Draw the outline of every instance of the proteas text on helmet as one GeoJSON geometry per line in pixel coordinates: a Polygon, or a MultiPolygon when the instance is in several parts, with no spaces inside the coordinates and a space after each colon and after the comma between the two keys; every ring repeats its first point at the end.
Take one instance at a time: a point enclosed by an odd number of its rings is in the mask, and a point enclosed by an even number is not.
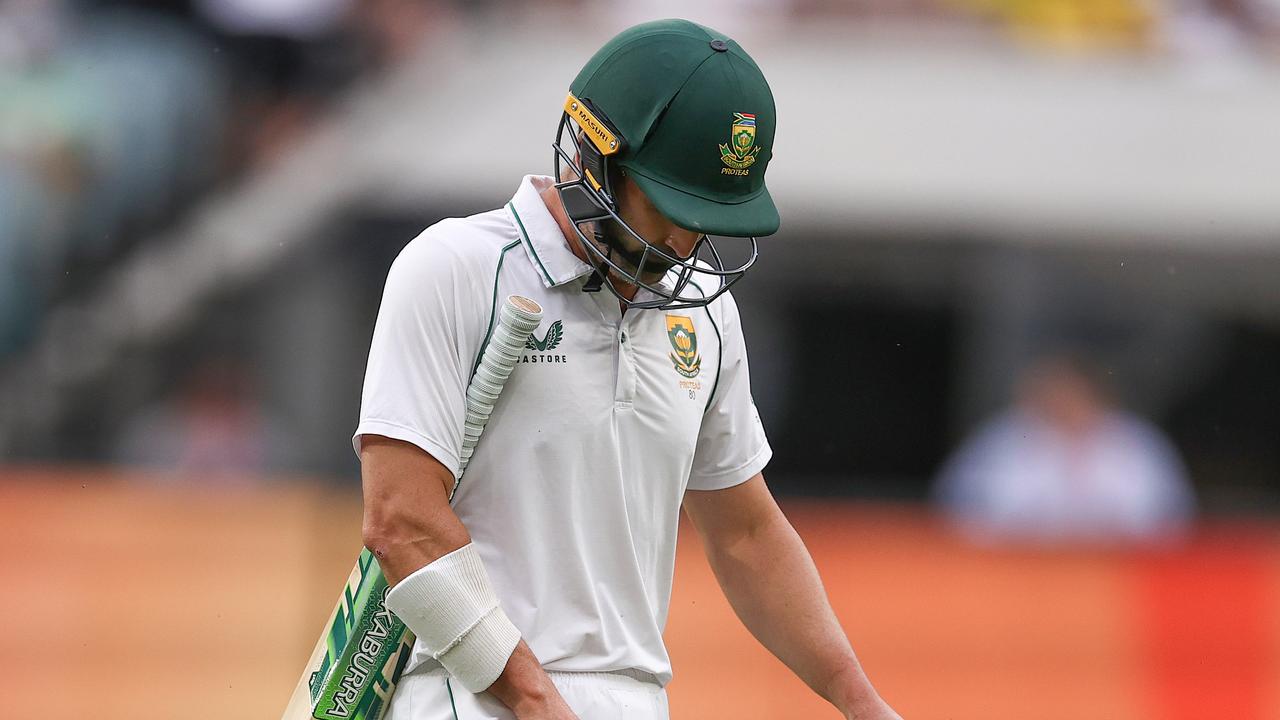
{"type": "Polygon", "coordinates": [[[719,145],[722,161],[727,167],[721,171],[725,174],[737,174],[744,175],[748,174],[748,168],[756,162],[760,148],[755,146],[756,130],[756,114],[734,113],[734,121],[732,125],[730,143],[719,145]]]}

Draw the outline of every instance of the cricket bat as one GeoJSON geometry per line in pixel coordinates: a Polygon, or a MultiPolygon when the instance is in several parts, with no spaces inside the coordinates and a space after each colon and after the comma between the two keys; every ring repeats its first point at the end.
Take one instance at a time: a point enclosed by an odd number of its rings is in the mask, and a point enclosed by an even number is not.
{"type": "MultiPolygon", "coordinates": [[[[363,548],[282,716],[282,720],[380,720],[388,708],[396,686],[410,658],[415,636],[385,605],[385,597],[390,588],[373,554],[363,548]]],[[[509,295],[500,311],[498,322],[487,339],[466,394],[466,407],[459,476],[449,497],[455,492],[495,404],[528,339],[540,322],[542,310],[532,299],[509,295]]]]}

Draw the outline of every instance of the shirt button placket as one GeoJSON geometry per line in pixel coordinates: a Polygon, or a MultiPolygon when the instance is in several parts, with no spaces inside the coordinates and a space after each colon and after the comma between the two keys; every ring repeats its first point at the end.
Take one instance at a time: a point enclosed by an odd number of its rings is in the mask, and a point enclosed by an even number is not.
{"type": "Polygon", "coordinates": [[[618,340],[618,366],[617,385],[615,389],[615,406],[620,409],[629,409],[633,405],[636,383],[636,373],[634,352],[627,331],[624,329],[619,331],[618,340]]]}

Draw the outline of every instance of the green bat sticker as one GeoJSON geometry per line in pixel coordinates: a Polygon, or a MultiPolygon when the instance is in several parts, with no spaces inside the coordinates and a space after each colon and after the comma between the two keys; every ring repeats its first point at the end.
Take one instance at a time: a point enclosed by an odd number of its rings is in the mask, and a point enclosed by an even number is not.
{"type": "Polygon", "coordinates": [[[410,655],[415,635],[384,605],[389,586],[374,556],[365,548],[357,560],[357,565],[345,589],[341,607],[335,615],[328,634],[326,654],[320,669],[312,674],[309,680],[312,716],[319,720],[381,720],[410,655]]]}

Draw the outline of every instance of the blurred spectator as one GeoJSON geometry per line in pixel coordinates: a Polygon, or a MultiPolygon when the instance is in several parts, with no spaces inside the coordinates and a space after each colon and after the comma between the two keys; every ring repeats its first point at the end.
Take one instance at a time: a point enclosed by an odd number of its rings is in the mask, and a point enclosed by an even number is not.
{"type": "Polygon", "coordinates": [[[1163,42],[1174,56],[1189,62],[1194,70],[1209,64],[1211,71],[1220,71],[1222,61],[1239,63],[1237,70],[1245,70],[1253,61],[1256,54],[1280,50],[1280,3],[1276,0],[1175,0],[1170,2],[1162,22],[1163,42]]]}
{"type": "Polygon", "coordinates": [[[202,361],[186,375],[173,395],[141,413],[125,426],[117,441],[114,459],[122,464],[167,469],[178,473],[213,474],[248,474],[264,471],[270,464],[269,452],[276,444],[269,433],[270,427],[257,399],[251,376],[242,363],[228,356],[215,356],[202,361]]]}
{"type": "Polygon", "coordinates": [[[51,269],[49,261],[61,255],[63,240],[68,225],[64,212],[83,186],[82,150],[88,131],[78,93],[82,88],[72,68],[59,60],[58,50],[65,45],[66,17],[57,4],[15,0],[0,0],[0,359],[27,340],[38,323],[38,312],[51,269]]]}
{"type": "Polygon", "coordinates": [[[35,334],[47,306],[89,284],[101,268],[123,256],[139,238],[163,225],[214,184],[279,153],[354,79],[407,55],[430,26],[447,18],[448,2],[433,0],[0,0],[0,361],[23,348],[35,334]]]}
{"type": "Polygon", "coordinates": [[[202,185],[219,150],[223,80],[216,63],[200,46],[195,35],[177,21],[131,11],[104,12],[81,16],[70,11],[71,4],[54,0],[0,0],[0,357],[22,346],[39,324],[41,313],[62,286],[66,267],[77,261],[101,261],[120,251],[119,237],[162,219],[182,197],[202,185]]]}
{"type": "Polygon", "coordinates": [[[1072,357],[1058,354],[1035,363],[1019,382],[1015,407],[989,422],[964,444],[945,465],[935,488],[936,499],[952,518],[979,538],[1048,541],[1089,541],[1150,540],[1176,532],[1187,524],[1194,512],[1194,497],[1174,446],[1153,425],[1114,406],[1089,364],[1072,357]]]}

